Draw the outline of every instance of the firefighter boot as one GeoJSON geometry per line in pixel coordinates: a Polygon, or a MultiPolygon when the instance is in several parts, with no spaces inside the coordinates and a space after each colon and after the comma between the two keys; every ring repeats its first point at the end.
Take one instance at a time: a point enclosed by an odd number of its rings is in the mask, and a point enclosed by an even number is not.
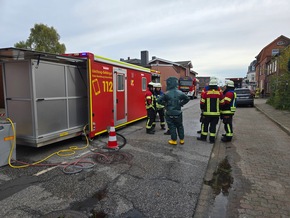
{"type": "Polygon", "coordinates": [[[172,145],[177,145],[177,141],[175,140],[169,140],[168,143],[172,145]]]}
{"type": "Polygon", "coordinates": [[[156,132],[154,132],[150,129],[146,129],[146,133],[149,134],[154,134],[156,132]]]}
{"type": "Polygon", "coordinates": [[[184,143],[184,139],[180,139],[180,142],[179,142],[182,146],[184,143]]]}
{"type": "Polygon", "coordinates": [[[168,129],[165,133],[164,131],[164,135],[170,135],[170,130],[168,129]]]}
{"type": "Polygon", "coordinates": [[[232,138],[233,137],[229,137],[225,136],[221,138],[221,141],[224,142],[230,142],[232,138]]]}
{"type": "Polygon", "coordinates": [[[197,140],[204,141],[206,141],[206,136],[204,135],[199,136],[201,137],[197,137],[197,140]]]}
{"type": "Polygon", "coordinates": [[[211,136],[209,137],[210,143],[215,143],[215,137],[214,136],[211,136]]]}

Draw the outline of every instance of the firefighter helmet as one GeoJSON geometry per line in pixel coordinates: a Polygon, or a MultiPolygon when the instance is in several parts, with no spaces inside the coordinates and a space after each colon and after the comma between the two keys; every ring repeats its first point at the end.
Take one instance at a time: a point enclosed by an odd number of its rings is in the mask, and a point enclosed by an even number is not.
{"type": "Polygon", "coordinates": [[[150,86],[154,87],[155,82],[154,84],[154,82],[149,82],[148,84],[148,88],[150,86]]]}
{"type": "Polygon", "coordinates": [[[154,86],[156,88],[161,88],[162,87],[161,83],[155,83],[154,86]]]}
{"type": "Polygon", "coordinates": [[[209,83],[209,86],[217,86],[218,82],[216,78],[212,79],[211,79],[209,83]]]}
{"type": "Polygon", "coordinates": [[[235,87],[234,84],[235,83],[231,80],[227,80],[226,82],[226,86],[231,87],[235,87]]]}

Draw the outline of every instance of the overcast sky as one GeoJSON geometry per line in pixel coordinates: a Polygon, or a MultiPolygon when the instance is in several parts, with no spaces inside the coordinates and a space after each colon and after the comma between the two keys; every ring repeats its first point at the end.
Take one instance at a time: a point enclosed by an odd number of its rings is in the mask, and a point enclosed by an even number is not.
{"type": "Polygon", "coordinates": [[[193,69],[201,76],[216,76],[222,80],[227,77],[245,77],[249,65],[263,48],[282,34],[290,39],[290,0],[284,0],[102,0],[0,0],[0,48],[13,47],[16,42],[26,41],[34,24],[41,23],[56,29],[61,38],[60,42],[66,44],[66,53],[87,51],[98,55],[117,60],[121,58],[140,58],[140,51],[145,50],[149,51],[149,59],[154,56],[171,61],[192,61],[193,69]]]}

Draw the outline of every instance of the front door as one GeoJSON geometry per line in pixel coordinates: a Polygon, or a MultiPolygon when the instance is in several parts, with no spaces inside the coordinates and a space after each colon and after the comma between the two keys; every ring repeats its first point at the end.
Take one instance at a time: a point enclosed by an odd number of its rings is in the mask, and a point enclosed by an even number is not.
{"type": "Polygon", "coordinates": [[[123,124],[123,123],[127,122],[127,77],[127,73],[126,69],[123,69],[115,67],[113,70],[114,74],[113,79],[114,89],[113,87],[114,92],[114,96],[113,100],[114,106],[114,117],[115,125],[123,124]]]}

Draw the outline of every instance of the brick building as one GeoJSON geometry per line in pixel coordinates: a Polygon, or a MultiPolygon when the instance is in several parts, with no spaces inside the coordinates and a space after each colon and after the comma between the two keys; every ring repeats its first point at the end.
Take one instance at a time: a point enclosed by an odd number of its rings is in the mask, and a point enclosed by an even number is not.
{"type": "Polygon", "coordinates": [[[272,58],[278,54],[289,45],[290,45],[290,39],[282,35],[263,48],[260,52],[256,57],[256,83],[257,81],[256,87],[260,89],[260,90],[264,90],[264,92],[267,96],[270,92],[270,82],[269,78],[272,73],[272,71],[277,71],[277,62],[272,62],[272,58]]]}
{"type": "Polygon", "coordinates": [[[141,59],[137,59],[135,58],[133,59],[129,58],[125,60],[121,58],[120,61],[122,61],[133,64],[149,68],[160,72],[160,78],[156,78],[159,80],[153,82],[160,82],[162,85],[162,90],[165,91],[166,83],[166,79],[171,76],[173,76],[179,78],[184,77],[188,77],[195,78],[197,74],[196,72],[192,70],[193,66],[191,62],[192,61],[175,61],[177,62],[167,60],[153,56],[151,60],[149,62],[149,55],[148,51],[141,51],[141,59]]]}

